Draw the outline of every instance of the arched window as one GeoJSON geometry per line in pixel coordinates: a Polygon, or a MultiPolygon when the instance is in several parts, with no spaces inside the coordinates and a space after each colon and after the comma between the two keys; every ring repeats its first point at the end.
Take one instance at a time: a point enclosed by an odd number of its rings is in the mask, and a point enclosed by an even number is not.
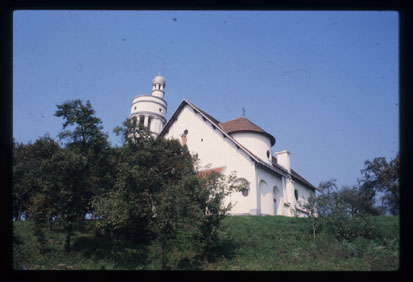
{"type": "Polygon", "coordinates": [[[249,191],[249,183],[246,179],[242,178],[239,178],[234,181],[234,186],[237,188],[242,188],[241,192],[244,197],[248,197],[249,191]]]}
{"type": "Polygon", "coordinates": [[[279,214],[278,212],[279,204],[281,203],[280,198],[281,200],[281,192],[278,186],[274,185],[276,186],[273,186],[273,195],[274,211],[274,215],[278,215],[279,214]]]}

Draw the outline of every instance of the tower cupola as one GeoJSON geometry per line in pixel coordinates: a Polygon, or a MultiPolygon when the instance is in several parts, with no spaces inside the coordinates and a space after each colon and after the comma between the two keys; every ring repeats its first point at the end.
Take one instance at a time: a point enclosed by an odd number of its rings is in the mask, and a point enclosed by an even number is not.
{"type": "Polygon", "coordinates": [[[159,75],[158,75],[152,79],[152,95],[161,98],[163,98],[165,93],[165,89],[164,91],[166,85],[165,80],[165,78],[159,75]]]}

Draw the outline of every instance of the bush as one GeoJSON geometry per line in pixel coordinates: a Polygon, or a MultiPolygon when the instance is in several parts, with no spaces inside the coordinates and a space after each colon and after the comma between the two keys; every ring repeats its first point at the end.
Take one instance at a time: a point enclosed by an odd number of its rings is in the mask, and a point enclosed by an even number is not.
{"type": "Polygon", "coordinates": [[[328,228],[335,236],[338,240],[343,241],[351,241],[358,237],[363,237],[367,239],[374,238],[375,234],[373,227],[369,218],[367,217],[334,217],[334,216],[327,221],[330,224],[328,228]]]}

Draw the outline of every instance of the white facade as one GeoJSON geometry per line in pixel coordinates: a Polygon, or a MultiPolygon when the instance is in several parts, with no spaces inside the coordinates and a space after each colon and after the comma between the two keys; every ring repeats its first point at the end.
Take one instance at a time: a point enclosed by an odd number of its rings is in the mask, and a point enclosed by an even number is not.
{"type": "MultiPolygon", "coordinates": [[[[234,192],[225,199],[226,203],[230,201],[235,205],[229,213],[233,215],[277,215],[292,216],[296,213],[300,215],[306,215],[296,208],[295,189],[299,196],[298,200],[306,200],[315,189],[310,183],[302,183],[301,177],[294,172],[293,174],[289,167],[281,167],[271,162],[272,158],[267,158],[267,151],[271,151],[271,141],[262,134],[252,133],[251,132],[227,134],[217,122],[189,102],[184,100],[178,108],[160,135],[165,138],[182,140],[182,136],[185,135],[185,142],[191,154],[198,154],[201,167],[210,168],[224,168],[222,173],[228,175],[235,170],[238,179],[246,179],[249,183],[248,193],[234,192]]],[[[280,156],[288,158],[283,164],[289,164],[289,153],[281,152],[280,156]]]]}
{"type": "Polygon", "coordinates": [[[165,117],[167,110],[167,104],[164,99],[165,91],[165,79],[158,75],[152,80],[152,95],[141,95],[133,98],[130,117],[136,116],[143,125],[150,128],[153,135],[162,138],[177,139],[188,146],[189,151],[193,154],[197,154],[200,161],[200,166],[206,168],[222,168],[222,173],[228,175],[235,171],[238,179],[249,183],[248,191],[231,193],[224,202],[234,204],[229,214],[236,215],[277,215],[292,216],[296,214],[303,216],[307,215],[296,206],[298,201],[306,201],[310,195],[314,193],[315,187],[290,168],[290,153],[286,150],[272,153],[272,147],[275,143],[275,138],[245,118],[241,118],[226,122],[222,124],[186,100],[183,101],[167,123],[165,117]],[[244,128],[236,126],[244,124],[244,128]]]}

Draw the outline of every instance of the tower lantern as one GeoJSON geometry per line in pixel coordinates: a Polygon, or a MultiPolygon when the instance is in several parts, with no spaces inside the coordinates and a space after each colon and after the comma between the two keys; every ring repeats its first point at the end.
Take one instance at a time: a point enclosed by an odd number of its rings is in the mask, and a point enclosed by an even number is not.
{"type": "Polygon", "coordinates": [[[166,85],[165,80],[162,76],[158,75],[152,81],[152,95],[163,99],[165,92],[164,90],[166,85]]]}

